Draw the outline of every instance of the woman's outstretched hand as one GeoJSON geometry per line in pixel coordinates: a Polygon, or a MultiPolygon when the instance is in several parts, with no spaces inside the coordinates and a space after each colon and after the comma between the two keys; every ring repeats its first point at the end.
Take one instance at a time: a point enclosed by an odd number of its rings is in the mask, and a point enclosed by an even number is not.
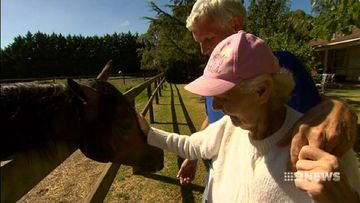
{"type": "Polygon", "coordinates": [[[146,136],[148,135],[150,128],[150,126],[146,119],[141,115],[142,114],[137,113],[138,121],[140,129],[141,129],[146,136]]]}

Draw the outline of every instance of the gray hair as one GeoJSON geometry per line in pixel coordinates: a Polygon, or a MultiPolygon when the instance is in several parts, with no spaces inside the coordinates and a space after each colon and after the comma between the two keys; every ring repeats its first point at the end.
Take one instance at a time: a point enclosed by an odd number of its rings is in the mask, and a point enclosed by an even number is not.
{"type": "Polygon", "coordinates": [[[197,0],[193,7],[191,12],[187,19],[186,23],[186,27],[192,32],[194,25],[199,18],[205,17],[210,18],[217,21],[220,25],[225,26],[229,25],[227,21],[234,17],[238,17],[242,19],[243,25],[245,22],[246,10],[240,0],[197,0]]]}
{"type": "Polygon", "coordinates": [[[272,107],[276,108],[281,106],[285,104],[290,100],[292,91],[293,90],[295,86],[295,82],[293,76],[291,72],[284,68],[281,68],[279,72],[271,74],[263,74],[253,78],[248,79],[241,81],[238,85],[244,93],[245,92],[250,92],[255,90],[258,84],[259,84],[265,81],[270,81],[271,95],[269,101],[271,103],[272,107]]]}

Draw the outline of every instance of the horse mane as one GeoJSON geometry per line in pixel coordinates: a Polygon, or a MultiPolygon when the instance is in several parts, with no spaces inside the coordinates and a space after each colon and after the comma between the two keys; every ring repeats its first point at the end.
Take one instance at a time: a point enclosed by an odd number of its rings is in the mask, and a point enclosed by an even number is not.
{"type": "Polygon", "coordinates": [[[21,151],[30,147],[36,147],[40,148],[54,139],[54,132],[52,132],[55,113],[63,110],[65,105],[72,99],[65,85],[59,84],[41,84],[33,82],[28,82],[24,83],[1,84],[0,110],[1,112],[0,116],[2,125],[1,146],[1,159],[15,152],[21,151]]]}
{"type": "Polygon", "coordinates": [[[3,115],[1,118],[6,117],[9,119],[14,119],[15,117],[22,116],[22,112],[26,113],[30,111],[31,112],[36,112],[36,115],[29,115],[35,117],[38,115],[48,115],[52,113],[68,96],[65,85],[57,84],[41,84],[33,82],[27,82],[25,83],[17,83],[1,85],[1,111],[3,115]]]}

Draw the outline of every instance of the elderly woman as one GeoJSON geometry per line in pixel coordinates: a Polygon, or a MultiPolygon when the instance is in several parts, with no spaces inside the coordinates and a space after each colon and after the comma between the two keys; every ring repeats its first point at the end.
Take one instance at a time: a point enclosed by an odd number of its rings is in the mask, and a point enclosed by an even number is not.
{"type": "Polygon", "coordinates": [[[260,39],[250,34],[241,31],[220,42],[212,53],[203,75],[185,87],[189,91],[202,96],[214,96],[213,108],[222,112],[226,115],[222,119],[203,130],[190,136],[183,136],[166,132],[150,127],[144,119],[140,118],[141,128],[148,137],[148,143],[161,148],[169,150],[185,158],[194,159],[211,159],[211,166],[207,201],[212,202],[309,202],[313,200],[320,202],[355,202],[359,201],[358,197],[360,181],[356,159],[353,152],[348,152],[341,160],[315,147],[305,146],[300,152],[297,167],[298,173],[286,172],[289,153],[289,147],[279,148],[276,144],[280,139],[287,135],[287,132],[302,115],[285,104],[294,86],[294,82],[291,76],[287,71],[280,69],[277,61],[269,47],[260,39]]]}

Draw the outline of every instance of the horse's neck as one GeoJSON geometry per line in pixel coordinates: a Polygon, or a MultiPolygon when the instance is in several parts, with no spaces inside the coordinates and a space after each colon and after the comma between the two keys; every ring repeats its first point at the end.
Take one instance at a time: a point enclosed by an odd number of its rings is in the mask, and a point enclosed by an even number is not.
{"type": "Polygon", "coordinates": [[[38,146],[42,146],[49,141],[60,135],[62,135],[55,131],[61,128],[63,133],[70,129],[65,126],[73,121],[70,120],[74,117],[71,102],[71,97],[68,90],[64,85],[56,84],[51,84],[41,85],[33,83],[19,83],[21,84],[5,85],[1,85],[1,114],[2,132],[1,141],[2,153],[11,153],[38,146]]]}
{"type": "Polygon", "coordinates": [[[58,84],[47,84],[25,83],[15,83],[17,84],[5,85],[1,87],[1,95],[2,109],[8,117],[13,119],[16,118],[20,120],[23,119],[35,118],[37,119],[44,120],[44,117],[51,117],[54,112],[58,109],[63,107],[64,103],[68,96],[67,91],[64,85],[58,84]]]}

